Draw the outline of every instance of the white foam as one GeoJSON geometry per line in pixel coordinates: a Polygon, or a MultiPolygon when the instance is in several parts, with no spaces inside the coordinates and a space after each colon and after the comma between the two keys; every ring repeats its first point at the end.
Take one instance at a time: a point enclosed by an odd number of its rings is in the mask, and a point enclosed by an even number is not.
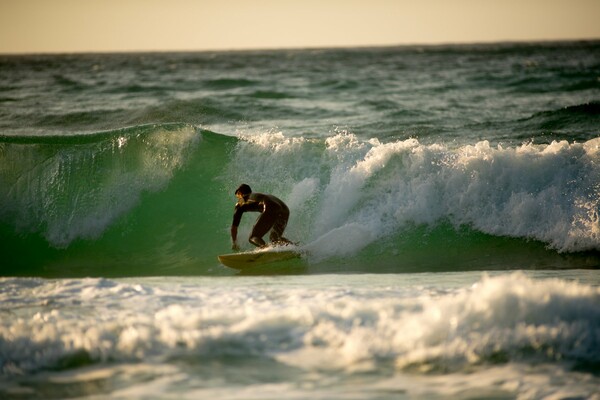
{"type": "MultiPolygon", "coordinates": [[[[548,145],[525,144],[517,147],[492,146],[486,141],[460,147],[450,147],[444,144],[422,145],[415,139],[385,143],[374,140],[362,141],[354,135],[345,133],[332,136],[320,147],[309,141],[287,139],[280,134],[263,136],[249,144],[240,145],[235,158],[247,171],[232,171],[236,176],[241,173],[258,177],[261,188],[283,194],[292,207],[292,215],[288,229],[318,252],[318,242],[341,232],[348,233],[352,227],[360,227],[355,236],[362,236],[362,240],[350,240],[338,254],[352,254],[371,242],[399,232],[407,226],[417,224],[435,225],[445,220],[457,225],[466,225],[488,234],[539,240],[560,251],[600,250],[600,161],[599,157],[600,137],[583,143],[554,142],[548,145]],[[306,200],[311,207],[302,206],[306,200]]],[[[321,251],[330,253],[330,244],[324,243],[321,251]]]]}
{"type": "Polygon", "coordinates": [[[353,281],[352,277],[326,276],[277,279],[275,286],[267,281],[241,280],[206,278],[197,282],[124,282],[92,279],[51,281],[20,279],[2,279],[0,302],[12,308],[0,322],[1,375],[29,374],[44,368],[56,366],[64,359],[84,351],[96,362],[135,362],[193,356],[201,364],[206,358],[223,356],[246,357],[266,357],[306,371],[375,371],[391,363],[396,370],[420,372],[439,369],[451,372],[469,371],[472,366],[495,365],[499,362],[550,366],[561,369],[570,363],[594,364],[600,362],[600,350],[596,344],[600,333],[600,287],[557,279],[532,279],[520,273],[481,278],[472,286],[416,288],[401,275],[361,276],[353,281]]]}

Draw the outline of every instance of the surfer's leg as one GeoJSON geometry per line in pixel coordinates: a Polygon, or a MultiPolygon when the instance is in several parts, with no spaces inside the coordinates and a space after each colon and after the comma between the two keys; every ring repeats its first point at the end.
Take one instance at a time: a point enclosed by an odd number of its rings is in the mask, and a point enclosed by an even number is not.
{"type": "Polygon", "coordinates": [[[249,242],[254,245],[258,247],[266,247],[267,245],[265,241],[262,238],[254,236],[252,236],[249,238],[249,242]]]}
{"type": "Polygon", "coordinates": [[[264,212],[259,217],[256,222],[250,235],[249,242],[258,247],[262,247],[267,246],[265,242],[262,238],[271,228],[275,222],[274,216],[268,213],[264,212]]]}
{"type": "Polygon", "coordinates": [[[277,244],[291,244],[292,242],[282,236],[287,224],[289,217],[289,213],[281,212],[283,213],[278,214],[273,225],[270,235],[270,242],[277,244]]]}

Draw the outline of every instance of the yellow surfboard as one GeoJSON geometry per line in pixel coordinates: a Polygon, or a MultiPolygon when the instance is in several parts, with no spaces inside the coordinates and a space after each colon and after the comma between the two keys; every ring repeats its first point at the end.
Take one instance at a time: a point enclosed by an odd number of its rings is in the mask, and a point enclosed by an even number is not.
{"type": "Polygon", "coordinates": [[[226,254],[218,256],[218,260],[224,265],[231,268],[242,270],[275,262],[288,260],[301,257],[301,253],[297,250],[278,250],[268,249],[266,250],[258,250],[246,252],[226,254]]]}

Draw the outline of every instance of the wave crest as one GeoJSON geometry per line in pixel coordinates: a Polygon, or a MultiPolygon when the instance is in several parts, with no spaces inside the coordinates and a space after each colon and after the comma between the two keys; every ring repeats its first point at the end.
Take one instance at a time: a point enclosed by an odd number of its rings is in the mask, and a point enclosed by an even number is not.
{"type": "Polygon", "coordinates": [[[362,240],[352,241],[353,249],[344,248],[345,253],[355,253],[370,243],[390,236],[412,225],[434,225],[448,221],[457,227],[468,226],[486,234],[538,240],[562,252],[595,251],[600,250],[598,209],[600,205],[600,165],[598,161],[599,138],[583,143],[553,142],[548,145],[527,144],[516,147],[491,146],[488,141],[456,148],[441,144],[423,145],[414,139],[385,143],[373,139],[364,141],[351,134],[339,134],[324,141],[291,140],[277,133],[238,143],[231,173],[252,181],[257,188],[288,194],[285,200],[292,204],[298,204],[295,198],[301,193],[313,206],[292,210],[300,214],[289,227],[296,229],[314,252],[329,251],[332,232],[360,226],[364,232],[362,240]]]}

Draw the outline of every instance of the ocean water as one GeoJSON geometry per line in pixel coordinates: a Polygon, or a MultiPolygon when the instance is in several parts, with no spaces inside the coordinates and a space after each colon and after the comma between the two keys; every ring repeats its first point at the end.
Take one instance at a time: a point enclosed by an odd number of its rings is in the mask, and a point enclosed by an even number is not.
{"type": "MultiPolygon", "coordinates": [[[[0,398],[318,398],[324,399],[503,398],[600,398],[600,328],[600,42],[574,42],[228,52],[0,56],[0,398]],[[285,236],[299,243],[304,257],[240,274],[219,264],[215,256],[230,251],[229,229],[235,199],[232,193],[241,182],[284,199],[292,212],[285,236]]],[[[255,218],[245,214],[239,235],[247,238],[255,218]]]]}

